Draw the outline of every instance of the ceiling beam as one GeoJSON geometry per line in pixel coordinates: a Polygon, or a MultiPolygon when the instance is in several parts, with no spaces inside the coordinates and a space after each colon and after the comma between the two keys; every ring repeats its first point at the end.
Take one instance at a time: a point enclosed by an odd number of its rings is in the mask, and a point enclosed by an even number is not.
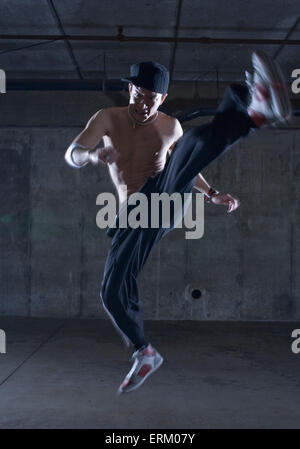
{"type": "MultiPolygon", "coordinates": [[[[47,0],[48,5],[55,22],[60,32],[62,37],[66,37],[66,33],[65,32],[61,21],[57,11],[53,2],[53,0],[47,0]]],[[[83,79],[83,77],[79,66],[77,62],[71,45],[68,39],[64,40],[69,55],[72,62],[74,66],[79,79],[83,79]]]]}
{"type": "MultiPolygon", "coordinates": [[[[178,0],[177,11],[176,17],[176,21],[174,33],[174,38],[177,39],[179,31],[181,14],[182,5],[182,1],[184,0],[178,0]]],[[[170,74],[170,81],[172,81],[173,77],[174,67],[175,63],[175,59],[177,47],[178,42],[176,41],[173,46],[170,64],[169,70],[170,74]]]]}
{"type": "MultiPolygon", "coordinates": [[[[298,26],[298,24],[300,20],[300,16],[299,16],[293,25],[290,29],[285,37],[285,40],[288,40],[290,36],[291,36],[298,26]]],[[[281,44],[279,48],[278,48],[274,54],[273,58],[276,59],[281,51],[282,51],[285,45],[286,44],[281,44]]]]}

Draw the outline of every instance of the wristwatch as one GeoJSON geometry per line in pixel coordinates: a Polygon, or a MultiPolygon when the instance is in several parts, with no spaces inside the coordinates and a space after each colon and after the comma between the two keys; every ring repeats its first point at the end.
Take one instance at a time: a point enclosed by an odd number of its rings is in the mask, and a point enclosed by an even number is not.
{"type": "Polygon", "coordinates": [[[204,194],[204,199],[206,202],[210,202],[211,198],[213,197],[211,196],[218,195],[220,192],[212,188],[210,188],[207,194],[204,194]]]}

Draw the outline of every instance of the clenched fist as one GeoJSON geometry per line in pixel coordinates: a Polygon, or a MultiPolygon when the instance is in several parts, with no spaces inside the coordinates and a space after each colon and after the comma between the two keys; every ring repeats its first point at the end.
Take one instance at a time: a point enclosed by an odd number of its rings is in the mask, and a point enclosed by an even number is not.
{"type": "Polygon", "coordinates": [[[111,146],[106,146],[108,147],[101,147],[89,152],[89,160],[93,165],[97,165],[100,163],[105,165],[114,163],[118,158],[118,153],[115,149],[115,148],[111,146]]]}

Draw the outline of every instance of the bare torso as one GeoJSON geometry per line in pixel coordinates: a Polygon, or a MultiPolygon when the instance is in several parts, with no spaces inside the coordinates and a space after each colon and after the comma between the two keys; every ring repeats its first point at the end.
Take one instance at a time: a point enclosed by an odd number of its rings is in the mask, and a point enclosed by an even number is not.
{"type": "Polygon", "coordinates": [[[112,147],[117,151],[118,157],[115,162],[108,164],[109,172],[112,180],[118,192],[120,204],[131,194],[138,191],[146,181],[150,177],[163,170],[166,160],[168,149],[180,138],[179,131],[180,125],[176,119],[158,111],[158,117],[151,123],[144,125],[137,124],[134,129],[133,123],[128,114],[127,107],[117,107],[106,110],[109,114],[109,130],[103,138],[105,147],[112,147]],[[127,191],[123,188],[127,185],[127,191]]]}

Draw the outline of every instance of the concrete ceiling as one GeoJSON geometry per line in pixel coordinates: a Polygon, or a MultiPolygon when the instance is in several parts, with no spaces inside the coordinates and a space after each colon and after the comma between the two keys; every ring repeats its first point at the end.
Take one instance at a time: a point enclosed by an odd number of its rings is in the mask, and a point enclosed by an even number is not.
{"type": "Polygon", "coordinates": [[[232,0],[228,2],[220,0],[36,0],[0,0],[0,68],[6,71],[7,79],[102,79],[118,79],[129,73],[130,63],[153,59],[165,65],[172,71],[172,80],[196,81],[237,81],[243,79],[244,70],[251,68],[250,59],[253,48],[260,48],[276,58],[281,65],[288,82],[293,69],[300,67],[300,56],[299,45],[283,45],[248,44],[237,42],[244,39],[279,39],[300,40],[300,5],[298,0],[232,0]],[[211,44],[172,42],[133,42],[78,40],[60,40],[54,41],[41,39],[44,35],[56,36],[69,35],[113,37],[117,35],[119,26],[123,26],[123,35],[128,36],[195,38],[206,37],[222,39],[236,39],[235,43],[211,44]],[[18,35],[23,39],[3,39],[3,35],[18,35]],[[25,39],[26,35],[36,35],[34,40],[25,39]]]}

